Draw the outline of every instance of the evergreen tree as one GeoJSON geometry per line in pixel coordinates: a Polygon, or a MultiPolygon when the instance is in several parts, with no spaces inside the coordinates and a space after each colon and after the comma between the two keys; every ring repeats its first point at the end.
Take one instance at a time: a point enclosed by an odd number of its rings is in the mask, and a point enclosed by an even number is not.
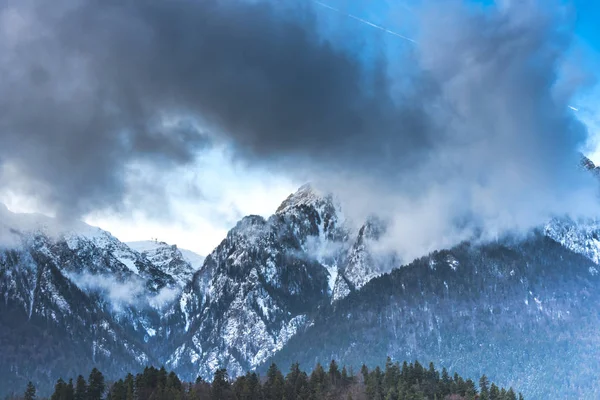
{"type": "Polygon", "coordinates": [[[103,374],[96,368],[93,368],[88,379],[87,400],[102,400],[105,390],[105,382],[103,374]]]}
{"type": "Polygon", "coordinates": [[[467,400],[475,400],[477,392],[475,384],[473,380],[469,379],[465,382],[466,391],[465,389],[465,396],[467,400]]]}
{"type": "Polygon", "coordinates": [[[339,368],[335,360],[332,360],[329,367],[328,376],[330,384],[334,387],[338,387],[341,383],[341,374],[339,370],[339,368]]]}
{"type": "Polygon", "coordinates": [[[50,400],[67,400],[67,385],[65,381],[61,378],[59,378],[55,386],[55,388],[54,392],[51,396],[50,400]]]}
{"type": "Polygon", "coordinates": [[[210,392],[212,400],[223,400],[229,398],[230,384],[228,374],[226,369],[218,369],[215,373],[210,392]]]}
{"type": "Polygon", "coordinates": [[[30,380],[27,385],[26,390],[24,394],[24,400],[33,400],[37,399],[36,390],[36,389],[32,382],[30,380]]]}
{"type": "Polygon", "coordinates": [[[440,397],[443,398],[447,396],[451,393],[452,381],[452,380],[449,375],[447,370],[445,367],[442,369],[441,380],[441,387],[439,391],[440,397]]]}
{"type": "Polygon", "coordinates": [[[75,400],[86,400],[87,398],[87,384],[85,378],[81,375],[80,374],[77,378],[76,382],[75,391],[75,400]]]}
{"type": "Polygon", "coordinates": [[[489,381],[486,375],[485,374],[480,378],[479,382],[480,392],[480,400],[489,400],[489,394],[490,396],[489,389],[489,381]]]}
{"type": "Polygon", "coordinates": [[[350,379],[347,371],[346,366],[343,366],[341,374],[341,377],[343,385],[345,385],[349,383],[350,379]]]}
{"type": "Polygon", "coordinates": [[[300,384],[299,380],[301,379],[302,371],[301,372],[298,362],[292,364],[288,373],[285,378],[285,399],[295,399],[299,396],[300,388],[300,384]]]}
{"type": "Polygon", "coordinates": [[[364,381],[366,385],[366,382],[368,378],[369,372],[368,368],[364,363],[361,368],[361,374],[363,378],[363,383],[364,381]]]}
{"type": "Polygon", "coordinates": [[[130,373],[128,373],[124,381],[125,391],[126,391],[126,395],[125,399],[128,400],[135,400],[134,397],[134,383],[135,383],[133,375],[130,373]]]}
{"type": "Polygon", "coordinates": [[[233,382],[232,387],[233,392],[235,396],[235,399],[240,400],[247,400],[248,398],[247,388],[248,388],[247,380],[247,376],[241,376],[233,382]]]}
{"type": "Polygon", "coordinates": [[[369,375],[366,385],[366,393],[368,398],[372,400],[384,400],[385,396],[384,394],[383,381],[384,375],[380,368],[376,367],[369,375]]]}
{"type": "Polygon", "coordinates": [[[310,376],[310,385],[311,391],[313,395],[316,399],[323,399],[327,391],[327,376],[321,364],[317,362],[317,364],[310,376]]]}
{"type": "Polygon", "coordinates": [[[264,385],[263,390],[265,400],[281,400],[284,395],[284,388],[285,382],[282,374],[275,363],[272,363],[268,370],[267,375],[267,380],[264,385]]]}
{"type": "Polygon", "coordinates": [[[517,400],[517,397],[512,387],[508,389],[507,396],[507,400],[517,400]]]}
{"type": "Polygon", "coordinates": [[[492,383],[490,387],[490,400],[501,400],[499,388],[493,383],[492,383]]]}
{"type": "Polygon", "coordinates": [[[66,390],[66,400],[74,400],[74,389],[73,380],[71,379],[69,379],[66,390]]]}
{"type": "MultiPolygon", "coordinates": [[[[340,372],[336,362],[332,360],[327,373],[319,363],[309,376],[294,362],[285,379],[275,363],[270,366],[264,384],[264,390],[256,373],[249,373],[230,381],[226,369],[216,370],[212,385],[198,378],[195,384],[183,383],[175,373],[162,368],[147,367],[134,377],[131,373],[106,388],[103,375],[96,369],[92,370],[88,382],[79,375],[74,389],[72,379],[67,383],[62,379],[58,380],[50,400],[101,400],[105,394],[107,400],[267,400],[333,400],[355,397],[372,400],[443,400],[448,399],[485,400],[486,392],[489,400],[523,400],[521,393],[517,396],[512,388],[506,389],[490,383],[485,375],[478,381],[483,395],[478,396],[475,382],[470,379],[465,380],[456,373],[452,380],[444,368],[440,374],[431,362],[426,370],[418,361],[413,364],[404,363],[401,370],[398,363],[394,363],[388,357],[384,372],[379,366],[370,372],[363,366],[362,371],[366,381],[353,380],[344,366],[340,372]]],[[[29,383],[24,399],[35,399],[35,388],[29,383]]]]}
{"type": "Polygon", "coordinates": [[[390,357],[387,357],[385,368],[385,374],[383,382],[385,392],[388,393],[393,392],[389,395],[392,397],[395,397],[397,383],[400,378],[400,369],[398,364],[393,363],[390,357]]]}

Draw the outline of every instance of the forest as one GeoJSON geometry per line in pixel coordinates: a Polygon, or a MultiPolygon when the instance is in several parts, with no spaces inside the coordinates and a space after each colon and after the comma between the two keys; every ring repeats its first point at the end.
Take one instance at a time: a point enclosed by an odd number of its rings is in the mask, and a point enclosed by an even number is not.
{"type": "Polygon", "coordinates": [[[116,382],[108,382],[100,371],[94,367],[87,379],[81,375],[74,379],[58,379],[52,394],[48,398],[38,395],[34,384],[30,381],[22,393],[9,396],[5,400],[31,400],[38,399],[61,400],[254,400],[315,400],[319,399],[368,400],[523,400],[523,396],[512,388],[500,388],[483,375],[476,384],[472,379],[465,379],[457,374],[451,376],[445,368],[439,372],[431,362],[427,368],[418,362],[398,364],[388,357],[384,368],[369,369],[365,364],[356,374],[351,368],[341,367],[333,359],[326,370],[320,363],[308,374],[300,368],[299,363],[293,363],[285,376],[276,364],[272,363],[264,377],[251,371],[235,379],[230,378],[226,369],[217,369],[211,383],[199,377],[195,382],[182,382],[174,372],[169,372],[164,368],[147,367],[135,376],[130,373],[116,382]]]}

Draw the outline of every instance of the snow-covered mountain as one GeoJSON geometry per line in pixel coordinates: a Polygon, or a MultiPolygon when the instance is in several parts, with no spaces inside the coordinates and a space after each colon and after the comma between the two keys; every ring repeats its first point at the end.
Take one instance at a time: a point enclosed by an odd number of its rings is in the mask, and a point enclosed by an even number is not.
{"type": "Polygon", "coordinates": [[[310,323],[309,316],[320,306],[329,302],[335,280],[331,275],[336,274],[340,259],[347,245],[348,233],[331,196],[320,197],[310,186],[305,186],[284,201],[275,214],[268,219],[257,216],[249,216],[240,221],[228,234],[226,238],[206,259],[202,269],[196,273],[191,284],[187,286],[179,300],[169,313],[170,317],[181,324],[180,336],[172,339],[179,343],[167,360],[169,366],[181,371],[208,377],[220,366],[226,366],[234,376],[257,366],[281,348],[301,328],[310,323]]]}
{"type": "MultiPolygon", "coordinates": [[[[380,236],[385,233],[386,223],[374,217],[366,221],[349,221],[335,198],[306,185],[288,197],[271,217],[250,216],[243,218],[205,259],[169,244],[150,241],[124,244],[107,232],[79,222],[67,224],[43,216],[15,214],[0,206],[0,299],[0,317],[7,328],[0,332],[0,345],[13,349],[23,325],[32,344],[40,342],[40,337],[65,337],[52,344],[56,350],[51,356],[36,344],[30,346],[43,355],[34,365],[20,355],[23,350],[14,350],[10,363],[0,363],[0,370],[15,387],[23,386],[24,379],[34,378],[49,385],[58,373],[68,377],[68,359],[53,360],[58,351],[78,358],[80,366],[99,365],[110,376],[124,369],[135,369],[147,363],[164,364],[191,380],[199,375],[209,380],[216,368],[227,367],[232,376],[260,367],[273,357],[293,358],[296,340],[322,342],[323,338],[309,336],[315,326],[353,318],[352,307],[369,304],[362,316],[370,325],[378,312],[373,281],[383,294],[392,286],[387,310],[394,315],[395,300],[409,285],[419,287],[425,281],[398,277],[388,271],[402,267],[396,258],[374,252],[380,236]]],[[[556,218],[539,231],[558,248],[543,241],[534,242],[554,253],[553,271],[560,271],[560,259],[585,266],[586,274],[570,280],[568,293],[563,293],[575,304],[584,304],[592,287],[600,258],[600,225],[591,221],[585,223],[556,218]]],[[[478,293],[487,284],[499,286],[491,277],[514,274],[501,264],[510,259],[497,258],[492,247],[481,250],[484,263],[459,250],[432,255],[426,263],[431,278],[440,285],[439,301],[451,287],[460,287],[460,294],[478,293]],[[465,276],[464,265],[469,265],[469,274],[483,274],[491,278],[480,282],[465,276]],[[453,271],[450,278],[445,264],[453,271]]],[[[422,304],[402,303],[403,326],[394,325],[393,335],[417,334],[408,321],[430,321],[422,327],[432,334],[418,337],[432,342],[413,342],[410,354],[400,345],[392,349],[398,354],[419,355],[413,346],[430,346],[438,340],[434,328],[447,319],[443,313],[452,309],[471,321],[472,334],[478,337],[490,321],[467,310],[480,300],[450,297],[438,315],[434,314],[430,297],[422,304]]],[[[542,273],[549,264],[538,257],[539,251],[530,244],[521,248],[516,238],[518,251],[511,253],[510,263],[525,270],[513,269],[523,280],[518,286],[536,279],[536,288],[548,299],[560,290],[551,280],[558,275],[542,273]],[[535,265],[536,276],[530,274],[527,265],[535,265]]],[[[371,340],[390,341],[389,328],[382,337],[361,342],[355,335],[350,349],[330,348],[341,359],[357,352],[379,349],[371,340]]],[[[541,319],[528,308],[518,309],[511,306],[511,322],[528,326],[541,319]]],[[[534,290],[530,296],[510,298],[510,304],[545,302],[534,290]]],[[[563,303],[556,309],[552,299],[541,306],[561,313],[574,312],[563,303]]],[[[303,351],[313,360],[326,354],[310,346],[303,351]]],[[[377,320],[386,327],[386,320],[377,320]]]]}
{"type": "Polygon", "coordinates": [[[127,246],[139,253],[154,265],[173,277],[178,285],[182,287],[186,285],[191,279],[194,273],[202,267],[204,261],[203,257],[189,250],[177,248],[177,245],[170,245],[164,242],[154,241],[139,241],[135,242],[128,242],[127,246]]]}
{"type": "Polygon", "coordinates": [[[56,371],[80,371],[93,365],[101,366],[110,373],[117,373],[159,361],[149,345],[161,330],[161,310],[177,297],[195,270],[176,247],[168,247],[168,251],[148,253],[136,251],[107,232],[78,221],[61,221],[41,215],[12,213],[5,206],[0,206],[0,297],[4,300],[0,305],[0,348],[7,349],[0,370],[5,372],[6,382],[0,382],[1,388],[19,387],[31,377],[49,385],[55,378],[56,371]],[[18,343],[28,344],[27,348],[14,346],[18,343]]]}
{"type": "Polygon", "coordinates": [[[363,363],[372,368],[379,363],[382,357],[390,356],[395,360],[432,360],[438,365],[475,379],[485,373],[490,379],[507,386],[519,387],[527,399],[600,399],[600,383],[596,377],[600,365],[600,277],[597,272],[597,264],[539,233],[533,233],[523,240],[473,245],[466,243],[448,250],[438,251],[370,281],[357,291],[316,315],[312,325],[301,331],[259,369],[263,374],[273,361],[282,366],[293,362],[308,365],[334,358],[358,371],[363,363]]]}

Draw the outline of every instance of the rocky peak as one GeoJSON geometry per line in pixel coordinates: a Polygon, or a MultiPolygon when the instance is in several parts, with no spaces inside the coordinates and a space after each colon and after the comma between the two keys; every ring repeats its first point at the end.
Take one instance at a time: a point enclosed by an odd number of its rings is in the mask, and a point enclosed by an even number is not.
{"type": "Polygon", "coordinates": [[[326,202],[327,196],[321,196],[311,184],[307,183],[300,187],[296,192],[289,195],[282,203],[276,211],[277,214],[288,212],[292,209],[304,206],[315,207],[326,202]]]}
{"type": "Polygon", "coordinates": [[[177,245],[170,245],[164,242],[156,241],[142,241],[126,243],[130,248],[140,253],[142,257],[150,262],[161,271],[173,277],[178,286],[183,287],[190,281],[195,271],[201,267],[203,262],[203,258],[193,252],[178,248],[177,245]]]}

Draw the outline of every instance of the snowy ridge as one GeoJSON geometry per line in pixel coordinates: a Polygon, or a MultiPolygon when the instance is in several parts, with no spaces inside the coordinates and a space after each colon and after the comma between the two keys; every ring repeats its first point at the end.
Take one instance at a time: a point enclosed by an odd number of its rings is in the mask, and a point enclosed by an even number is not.
{"type": "Polygon", "coordinates": [[[579,221],[577,222],[567,218],[561,219],[554,219],[544,227],[544,232],[547,236],[556,241],[573,252],[583,255],[595,263],[600,265],[600,221],[596,220],[579,221]]]}
{"type": "Polygon", "coordinates": [[[131,242],[127,243],[128,247],[138,252],[156,266],[166,273],[172,276],[180,287],[185,286],[191,279],[194,273],[201,268],[204,258],[201,256],[189,250],[180,249],[175,245],[169,245],[165,242],[151,241],[141,241],[139,242],[131,242]]]}

